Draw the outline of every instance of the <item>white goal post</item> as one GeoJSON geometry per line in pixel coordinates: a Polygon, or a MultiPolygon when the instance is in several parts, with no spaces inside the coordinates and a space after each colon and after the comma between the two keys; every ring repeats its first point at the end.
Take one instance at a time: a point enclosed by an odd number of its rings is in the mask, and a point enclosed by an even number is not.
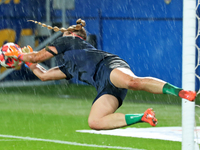
{"type": "MultiPolygon", "coordinates": [[[[194,91],[195,89],[195,50],[196,22],[196,0],[183,0],[183,34],[182,55],[182,87],[183,89],[190,90],[194,91]]],[[[194,134],[195,120],[195,102],[191,102],[184,99],[182,99],[182,150],[195,150],[194,134]]]]}

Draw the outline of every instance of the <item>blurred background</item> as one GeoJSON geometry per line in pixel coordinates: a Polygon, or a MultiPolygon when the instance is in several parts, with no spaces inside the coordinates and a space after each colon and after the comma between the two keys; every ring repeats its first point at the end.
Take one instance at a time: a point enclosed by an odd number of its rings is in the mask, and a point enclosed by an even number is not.
{"type": "MultiPolygon", "coordinates": [[[[0,46],[8,42],[13,42],[19,44],[21,47],[25,45],[31,45],[36,51],[41,49],[53,40],[61,36],[61,33],[56,33],[31,22],[27,22],[27,20],[34,20],[54,26],[63,27],[67,27],[70,25],[75,24],[77,19],[81,18],[85,20],[88,37],[87,41],[99,49],[116,54],[128,62],[136,76],[152,76],[166,81],[177,86],[181,87],[182,77],[182,10],[183,4],[182,0],[176,0],[172,1],[168,0],[153,0],[153,1],[139,0],[57,0],[0,0],[0,46]]],[[[4,83],[12,81],[23,81],[23,85],[26,81],[30,82],[38,79],[27,69],[23,65],[17,70],[6,69],[2,67],[0,69],[0,83],[5,85],[4,83]]],[[[47,68],[53,67],[58,63],[53,59],[42,64],[47,68]]],[[[69,82],[77,82],[75,79],[69,82]]]]}

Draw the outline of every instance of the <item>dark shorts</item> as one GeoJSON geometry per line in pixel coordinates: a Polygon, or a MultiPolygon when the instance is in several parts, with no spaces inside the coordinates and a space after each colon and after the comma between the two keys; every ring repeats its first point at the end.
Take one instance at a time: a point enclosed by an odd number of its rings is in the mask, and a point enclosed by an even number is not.
{"type": "Polygon", "coordinates": [[[107,58],[103,60],[99,65],[98,63],[98,68],[96,72],[96,74],[94,78],[95,82],[95,87],[97,91],[97,96],[94,100],[93,103],[100,97],[105,94],[109,94],[115,96],[118,100],[119,104],[119,108],[121,106],[125,97],[127,93],[127,89],[118,88],[113,85],[110,80],[110,74],[113,69],[118,68],[129,68],[130,70],[130,67],[125,61],[118,57],[107,57],[107,58]]]}

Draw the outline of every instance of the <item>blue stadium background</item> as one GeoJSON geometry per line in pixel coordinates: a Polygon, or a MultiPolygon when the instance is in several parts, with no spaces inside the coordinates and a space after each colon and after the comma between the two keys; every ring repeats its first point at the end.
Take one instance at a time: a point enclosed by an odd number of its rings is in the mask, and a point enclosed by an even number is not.
{"type": "MultiPolygon", "coordinates": [[[[118,55],[127,61],[136,75],[141,76],[150,76],[160,78],[177,86],[181,86],[182,79],[181,75],[182,69],[182,6],[183,8],[182,0],[172,0],[170,4],[167,5],[163,0],[155,0],[151,1],[141,0],[75,0],[75,9],[66,11],[66,19],[71,24],[75,23],[76,19],[81,18],[86,21],[86,29],[89,34],[95,34],[97,37],[97,47],[104,50],[118,55]]],[[[31,19],[45,22],[45,0],[11,0],[6,4],[0,5],[0,32],[6,29],[12,29],[16,32],[14,42],[18,43],[19,38],[23,29],[31,29],[34,34],[35,25],[26,21],[31,19]]],[[[51,19],[53,23],[62,22],[61,18],[61,10],[55,10],[51,9],[51,19]]],[[[0,42],[3,43],[11,41],[10,36],[5,39],[0,38],[0,42]]],[[[16,77],[16,74],[11,76],[16,77]]]]}

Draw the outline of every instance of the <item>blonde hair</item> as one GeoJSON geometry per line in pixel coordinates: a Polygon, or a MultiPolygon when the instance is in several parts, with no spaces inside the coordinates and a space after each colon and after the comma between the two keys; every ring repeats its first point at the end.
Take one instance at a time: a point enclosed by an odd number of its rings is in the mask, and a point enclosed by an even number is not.
{"type": "Polygon", "coordinates": [[[56,27],[58,26],[51,27],[53,26],[47,25],[46,24],[33,20],[29,20],[27,21],[33,22],[42,26],[43,27],[45,27],[49,29],[50,30],[54,30],[56,32],[60,31],[63,32],[63,33],[68,31],[69,32],[68,34],[72,33],[70,32],[74,32],[79,36],[80,36],[84,39],[88,38],[87,37],[86,32],[84,28],[85,24],[86,25],[85,21],[79,18],[76,22],[77,25],[73,25],[67,28],[67,29],[63,27],[61,28],[56,27]]]}

